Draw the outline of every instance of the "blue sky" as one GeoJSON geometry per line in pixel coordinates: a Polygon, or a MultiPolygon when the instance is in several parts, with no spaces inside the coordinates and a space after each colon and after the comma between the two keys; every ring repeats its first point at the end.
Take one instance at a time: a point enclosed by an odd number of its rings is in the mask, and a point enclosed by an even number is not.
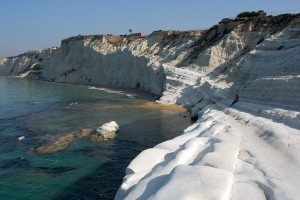
{"type": "Polygon", "coordinates": [[[80,34],[115,34],[113,35],[127,34],[130,28],[135,32],[143,32],[148,34],[155,30],[183,30],[206,29],[219,22],[222,18],[229,17],[234,17],[239,13],[245,11],[251,11],[264,10],[269,14],[275,15],[285,13],[300,13],[300,0],[287,0],[283,1],[277,0],[180,0],[90,0],[0,0],[0,56],[11,56],[26,52],[28,50],[41,50],[48,47],[59,46],[62,39],[80,34]]]}

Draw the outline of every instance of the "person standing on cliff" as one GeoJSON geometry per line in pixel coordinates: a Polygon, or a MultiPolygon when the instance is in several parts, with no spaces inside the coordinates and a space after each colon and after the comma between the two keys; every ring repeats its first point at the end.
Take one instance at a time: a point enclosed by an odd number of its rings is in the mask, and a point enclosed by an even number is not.
{"type": "Polygon", "coordinates": [[[235,98],[231,105],[230,104],[230,108],[232,106],[239,101],[239,96],[240,95],[236,94],[235,98]]]}

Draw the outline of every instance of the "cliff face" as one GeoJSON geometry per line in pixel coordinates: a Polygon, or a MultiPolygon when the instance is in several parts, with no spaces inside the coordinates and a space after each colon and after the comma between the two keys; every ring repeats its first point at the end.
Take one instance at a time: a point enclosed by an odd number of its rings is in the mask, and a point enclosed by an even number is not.
{"type": "Polygon", "coordinates": [[[190,43],[186,41],[182,43],[179,36],[172,38],[168,37],[169,42],[161,42],[161,47],[156,55],[160,58],[166,77],[161,102],[178,103],[190,107],[193,116],[199,116],[198,120],[185,130],[183,134],[171,140],[166,141],[142,152],[130,163],[126,170],[126,175],[116,195],[115,199],[200,199],[248,199],[272,199],[276,200],[287,199],[298,199],[300,194],[297,187],[300,182],[294,178],[299,176],[300,148],[300,111],[300,32],[299,15],[283,15],[275,17],[265,17],[232,21],[214,26],[190,43]],[[233,106],[229,107],[237,92],[241,100],[233,106]],[[183,43],[187,48],[179,49],[183,43]],[[190,184],[181,184],[186,181],[190,184]]]}
{"type": "Polygon", "coordinates": [[[206,31],[190,31],[186,32],[164,31],[154,32],[146,37],[121,37],[105,35],[72,37],[62,41],[60,49],[49,49],[39,52],[26,53],[18,56],[0,59],[0,75],[16,75],[29,78],[60,82],[106,85],[113,86],[139,87],[142,89],[162,96],[159,102],[180,104],[190,107],[194,116],[206,104],[233,98],[235,93],[239,93],[242,99],[259,104],[278,105],[284,108],[300,108],[300,15],[281,15],[273,17],[260,17],[249,19],[235,20],[217,25],[206,31]]]}
{"type": "Polygon", "coordinates": [[[191,31],[185,32],[163,31],[155,32],[146,37],[120,37],[105,35],[72,37],[62,41],[60,48],[22,54],[18,56],[0,59],[0,74],[5,75],[20,76],[25,78],[61,82],[116,86],[137,87],[162,96],[158,102],[180,104],[190,108],[192,116],[200,116],[199,120],[185,130],[184,134],[142,152],[126,169],[126,175],[115,199],[168,199],[173,198],[185,199],[197,196],[203,199],[227,199],[242,199],[251,195],[251,199],[298,199],[299,195],[299,169],[300,92],[300,14],[297,15],[283,15],[272,17],[261,17],[223,22],[206,31],[191,31]],[[229,106],[237,92],[241,100],[230,109],[229,106]],[[183,187],[181,182],[186,181],[190,182],[183,187]]]}

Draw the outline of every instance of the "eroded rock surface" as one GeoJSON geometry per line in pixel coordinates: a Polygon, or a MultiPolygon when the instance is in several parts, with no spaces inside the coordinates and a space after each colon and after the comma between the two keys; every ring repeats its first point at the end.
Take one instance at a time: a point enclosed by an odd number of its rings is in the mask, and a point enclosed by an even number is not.
{"type": "Polygon", "coordinates": [[[112,122],[106,123],[100,127],[96,129],[83,129],[64,134],[61,135],[56,138],[45,145],[32,149],[33,152],[39,154],[46,154],[53,153],[64,150],[69,147],[72,142],[81,138],[88,138],[93,142],[99,142],[114,139],[117,135],[118,130],[119,132],[119,127],[117,123],[113,121],[112,122]]]}

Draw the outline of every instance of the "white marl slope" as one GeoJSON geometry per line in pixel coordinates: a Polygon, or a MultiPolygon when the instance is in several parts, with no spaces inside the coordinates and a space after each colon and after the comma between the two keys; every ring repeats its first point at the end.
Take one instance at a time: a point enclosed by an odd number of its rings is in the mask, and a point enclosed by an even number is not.
{"type": "Polygon", "coordinates": [[[193,117],[198,116],[198,121],[186,129],[183,135],[144,151],[131,162],[126,171],[126,176],[115,198],[117,199],[295,199],[299,197],[300,176],[299,172],[300,164],[300,56],[300,15],[283,15],[272,17],[258,18],[247,20],[235,20],[229,23],[221,23],[206,31],[182,32],[155,32],[148,37],[79,36],[63,40],[60,48],[8,58],[0,58],[0,75],[16,75],[29,78],[60,82],[132,87],[138,87],[161,96],[159,103],[181,104],[190,109],[193,117]],[[237,92],[240,96],[240,101],[231,108],[227,108],[237,92]]]}

